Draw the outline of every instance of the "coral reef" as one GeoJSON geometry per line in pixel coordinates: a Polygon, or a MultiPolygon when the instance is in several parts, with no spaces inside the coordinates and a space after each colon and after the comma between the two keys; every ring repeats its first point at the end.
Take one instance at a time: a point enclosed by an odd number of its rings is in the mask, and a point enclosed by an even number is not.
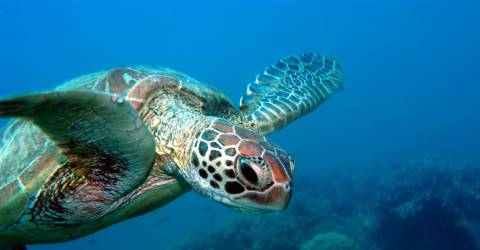
{"type": "Polygon", "coordinates": [[[393,168],[386,173],[372,172],[370,178],[355,176],[350,172],[326,174],[321,177],[297,179],[296,191],[287,212],[263,215],[239,215],[237,219],[215,230],[211,229],[178,244],[176,249],[214,249],[223,250],[263,249],[342,250],[376,249],[393,250],[473,250],[480,249],[477,243],[480,234],[480,168],[465,164],[453,164],[429,157],[393,168]]]}
{"type": "Polygon", "coordinates": [[[377,212],[378,221],[378,227],[374,232],[377,241],[386,249],[420,249],[424,250],[433,249],[437,250],[448,249],[478,249],[475,240],[468,230],[469,222],[480,218],[480,183],[477,179],[480,175],[480,169],[466,164],[450,164],[431,157],[397,167],[389,176],[385,178],[379,192],[377,212]]]}
{"type": "Polygon", "coordinates": [[[327,233],[321,233],[317,235],[312,239],[301,246],[299,250],[360,250],[362,249],[354,240],[349,237],[342,234],[337,233],[333,232],[327,233]]]}
{"type": "Polygon", "coordinates": [[[438,202],[440,206],[455,209],[468,210],[474,208],[471,212],[478,213],[480,206],[480,182],[477,180],[480,175],[480,169],[467,164],[451,164],[437,159],[433,157],[428,157],[421,160],[400,166],[391,173],[383,182],[379,203],[391,212],[402,218],[406,218],[414,216],[418,213],[424,211],[428,203],[433,202],[438,202]]]}
{"type": "MultiPolygon", "coordinates": [[[[264,250],[275,249],[298,249],[307,242],[318,237],[332,236],[330,243],[340,246],[343,242],[332,243],[333,241],[347,239],[358,244],[367,243],[365,239],[372,226],[373,215],[366,213],[372,210],[361,207],[368,203],[364,202],[362,196],[356,196],[356,192],[349,190],[355,186],[351,185],[353,180],[347,176],[334,178],[329,177],[323,179],[299,180],[300,185],[296,187],[300,192],[295,193],[288,210],[284,212],[264,215],[240,215],[230,223],[214,230],[194,236],[177,245],[174,249],[226,249],[233,250],[260,249],[264,250]],[[336,234],[332,234],[333,230],[336,234]]],[[[375,249],[373,246],[364,249],[375,249]]],[[[336,249],[334,248],[317,248],[321,249],[336,249]]]]}

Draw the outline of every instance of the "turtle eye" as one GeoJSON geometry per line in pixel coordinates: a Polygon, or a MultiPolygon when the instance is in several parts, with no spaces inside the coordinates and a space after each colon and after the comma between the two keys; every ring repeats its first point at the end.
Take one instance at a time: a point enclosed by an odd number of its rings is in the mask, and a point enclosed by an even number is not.
{"type": "Polygon", "coordinates": [[[241,182],[251,188],[256,189],[262,189],[266,187],[271,181],[271,174],[269,168],[265,162],[261,158],[255,157],[257,158],[240,158],[237,165],[236,171],[238,175],[241,182]]]}
{"type": "Polygon", "coordinates": [[[240,164],[239,169],[242,176],[249,182],[256,185],[258,181],[258,177],[256,172],[252,166],[250,166],[250,164],[244,161],[242,162],[240,162],[240,164]]]}

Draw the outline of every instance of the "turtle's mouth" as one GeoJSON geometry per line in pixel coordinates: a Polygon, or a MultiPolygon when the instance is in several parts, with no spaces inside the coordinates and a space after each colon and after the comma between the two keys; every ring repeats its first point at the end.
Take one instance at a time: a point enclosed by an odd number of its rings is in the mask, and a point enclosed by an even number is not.
{"type": "Polygon", "coordinates": [[[291,196],[291,189],[282,184],[278,184],[271,187],[263,192],[247,192],[239,196],[235,197],[229,197],[227,202],[224,201],[223,203],[228,206],[243,213],[254,214],[260,214],[281,211],[285,210],[288,206],[291,196]]]}
{"type": "Polygon", "coordinates": [[[262,207],[245,205],[243,202],[235,201],[237,200],[228,199],[228,201],[225,201],[221,202],[221,203],[230,208],[236,211],[240,212],[244,214],[249,214],[253,215],[258,214],[265,214],[273,212],[272,210],[263,208],[262,207]]]}
{"type": "Polygon", "coordinates": [[[216,192],[212,190],[207,191],[204,189],[194,185],[194,189],[205,196],[222,204],[232,209],[245,214],[263,214],[285,210],[288,206],[291,195],[291,191],[285,191],[279,190],[279,187],[273,187],[261,193],[252,191],[253,192],[247,192],[237,196],[227,195],[221,192],[216,192]]]}

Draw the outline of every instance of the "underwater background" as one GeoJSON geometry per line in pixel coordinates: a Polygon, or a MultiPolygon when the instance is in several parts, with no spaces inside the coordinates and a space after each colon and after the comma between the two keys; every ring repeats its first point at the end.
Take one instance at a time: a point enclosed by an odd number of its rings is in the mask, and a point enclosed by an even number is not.
{"type": "Polygon", "coordinates": [[[84,238],[67,243],[29,246],[32,250],[125,249],[312,249],[330,250],[351,249],[453,249],[480,249],[480,0],[429,0],[355,1],[351,0],[243,1],[118,1],[70,0],[66,1],[0,0],[0,96],[6,96],[51,89],[64,81],[86,73],[127,65],[153,65],[169,67],[185,73],[200,81],[221,89],[236,103],[258,73],[281,58],[305,52],[318,52],[333,56],[344,69],[344,89],[314,111],[269,137],[295,157],[296,164],[294,197],[287,212],[265,215],[244,215],[191,192],[152,213],[126,221],[84,238]]]}

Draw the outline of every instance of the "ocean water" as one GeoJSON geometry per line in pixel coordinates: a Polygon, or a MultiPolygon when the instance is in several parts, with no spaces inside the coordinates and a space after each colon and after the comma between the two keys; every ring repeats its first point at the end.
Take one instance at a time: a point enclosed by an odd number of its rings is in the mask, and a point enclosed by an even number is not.
{"type": "MultiPolygon", "coordinates": [[[[295,193],[300,199],[291,202],[318,202],[354,194],[368,198],[356,200],[355,206],[343,200],[334,210],[319,210],[320,218],[329,218],[333,214],[342,220],[357,212],[345,214],[338,212],[347,207],[373,207],[369,215],[379,216],[382,198],[377,199],[375,193],[380,188],[350,187],[367,181],[382,182],[394,167],[433,156],[454,166],[440,173],[448,176],[463,164],[476,168],[480,167],[480,7],[480,2],[473,0],[452,0],[354,1],[350,0],[244,1],[112,1],[75,0],[66,1],[0,0],[0,96],[6,96],[51,89],[64,81],[86,73],[129,65],[153,65],[169,67],[185,73],[198,80],[221,89],[236,103],[246,90],[246,85],[268,66],[284,57],[305,52],[317,52],[332,56],[342,65],[344,72],[344,90],[335,95],[315,111],[272,135],[270,139],[290,152],[296,160],[295,193]],[[345,176],[353,180],[348,189],[343,186],[345,176]],[[341,186],[333,195],[332,184],[341,186]]],[[[272,221],[283,220],[296,216],[298,206],[292,205],[284,215],[260,216],[245,216],[192,192],[149,214],[123,222],[81,239],[65,243],[29,246],[32,250],[79,249],[167,249],[187,243],[203,250],[207,241],[212,248],[223,249],[222,245],[215,245],[221,232],[258,220],[272,221]]],[[[474,249],[453,236],[464,232],[476,242],[480,233],[477,224],[475,207],[466,208],[472,197],[462,196],[452,202],[452,207],[464,209],[464,213],[453,215],[454,225],[446,230],[441,226],[407,229],[418,230],[411,242],[382,237],[383,220],[377,218],[374,226],[367,225],[361,233],[346,230],[354,227],[354,220],[343,222],[341,233],[363,244],[364,249],[396,249],[435,249],[431,243],[423,245],[417,242],[444,242],[446,236],[451,238],[443,249],[474,249]]],[[[244,228],[245,239],[222,237],[222,241],[232,241],[231,249],[253,249],[250,240],[260,236],[258,230],[244,228]]],[[[274,231],[267,223],[262,229],[262,239],[275,241],[289,237],[290,232],[274,231]]],[[[462,182],[431,178],[444,187],[462,186],[462,182]]],[[[326,225],[319,228],[319,233],[338,231],[336,226],[326,225]]],[[[470,174],[472,193],[480,176],[470,174]]],[[[423,207],[431,214],[451,203],[444,206],[423,207]]],[[[406,221],[415,224],[419,216],[407,216],[406,221]]],[[[432,183],[415,187],[430,190],[432,183]]],[[[430,181],[429,172],[419,177],[430,181]]],[[[418,223],[437,223],[435,218],[418,223]]],[[[406,233],[397,228],[399,234],[406,233]]]]}

